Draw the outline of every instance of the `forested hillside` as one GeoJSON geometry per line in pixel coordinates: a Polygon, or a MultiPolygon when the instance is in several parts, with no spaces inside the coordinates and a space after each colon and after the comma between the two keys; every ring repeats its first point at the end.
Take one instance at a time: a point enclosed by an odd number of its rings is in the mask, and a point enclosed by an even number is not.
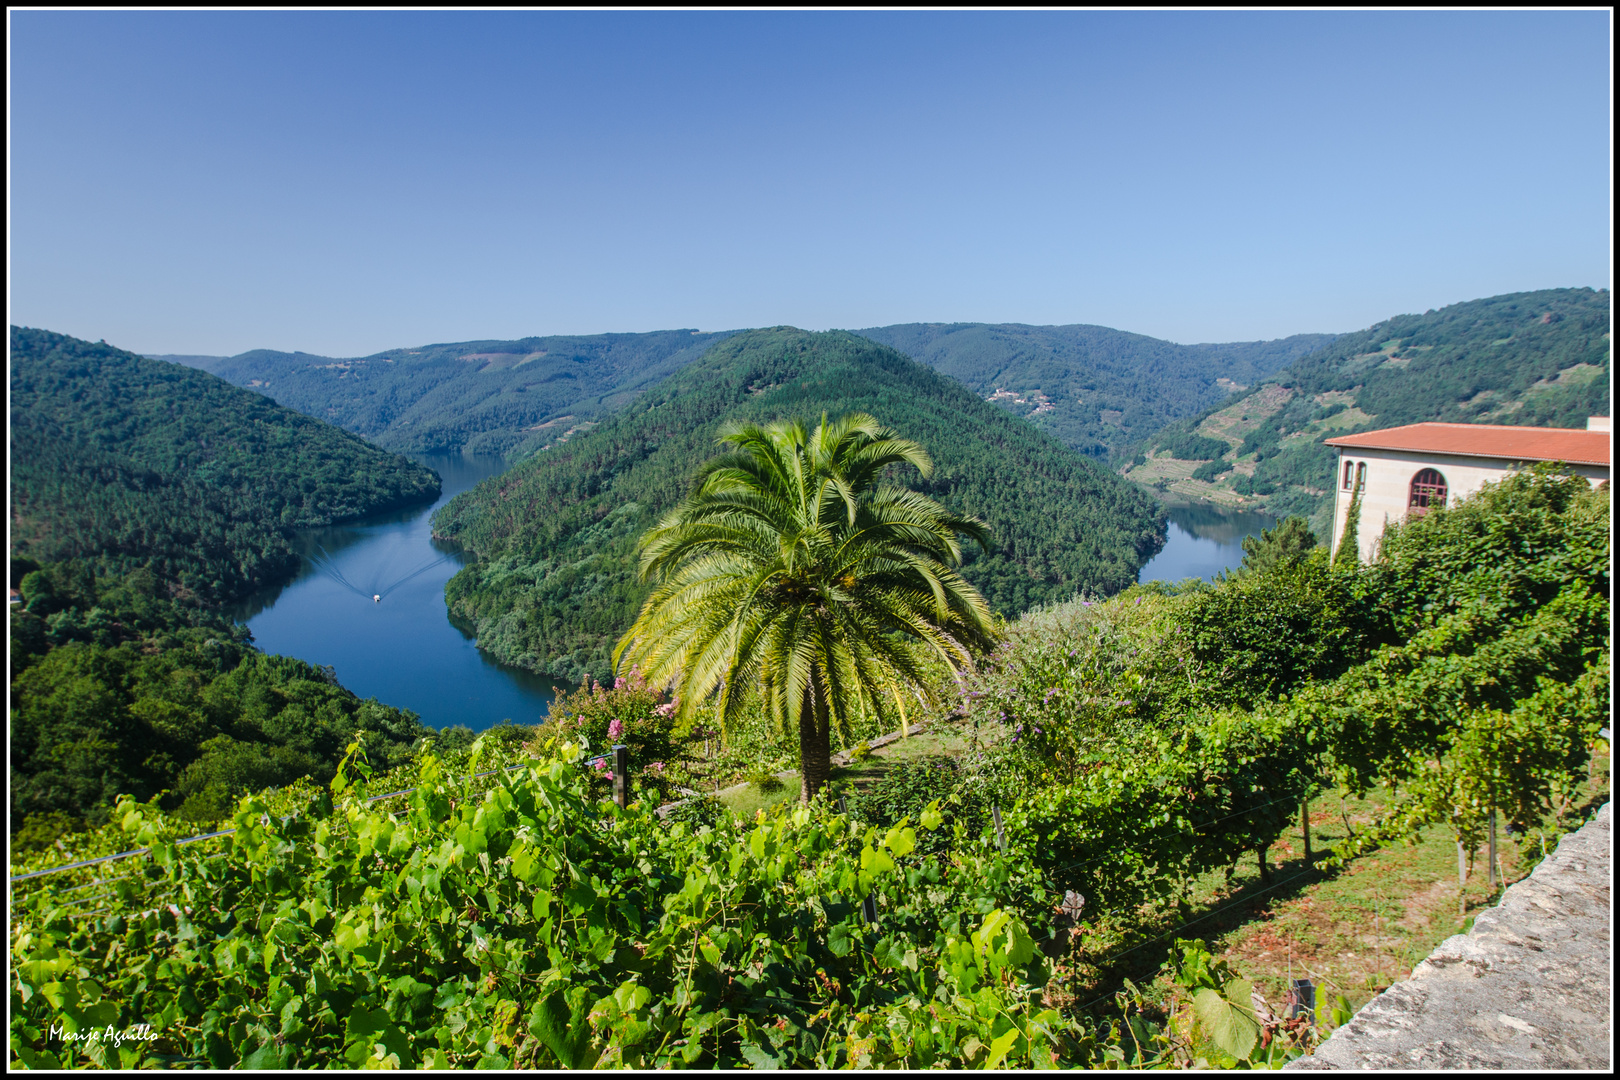
{"type": "Polygon", "coordinates": [[[224,600],[291,568],[286,533],[438,496],[438,476],[401,456],[382,452],[356,437],[204,373],[45,331],[11,328],[11,507],[13,552],[43,563],[82,557],[113,565],[157,559],[162,578],[206,600],[224,600]]]}
{"type": "Polygon", "coordinates": [[[1280,515],[1297,514],[1311,518],[1314,531],[1326,540],[1334,453],[1323,438],[1419,422],[1434,421],[1582,428],[1588,416],[1610,414],[1610,293],[1588,289],[1558,289],[1512,294],[1461,303],[1417,315],[1401,315],[1340,339],[1302,358],[1241,397],[1164,429],[1125,474],[1184,496],[1248,502],[1280,515]]]}
{"type": "Polygon", "coordinates": [[[408,761],[416,740],[429,733],[412,713],[358,697],[337,683],[334,673],[288,657],[266,655],[252,647],[247,630],[206,609],[174,602],[149,568],[99,578],[81,561],[43,566],[12,560],[26,608],[11,611],[10,827],[16,843],[50,844],[62,834],[101,819],[120,794],[144,801],[165,792],[160,804],[200,826],[229,816],[236,796],[312,776],[324,782],[359,729],[375,734],[371,754],[378,763],[408,761]]]}
{"type": "Polygon", "coordinates": [[[432,471],[208,374],[45,331],[11,328],[10,424],[11,534],[10,582],[23,601],[10,609],[11,829],[38,814],[29,835],[44,838],[102,814],[119,793],[147,798],[168,790],[165,803],[199,822],[226,812],[231,795],[331,771],[348,739],[362,726],[383,735],[378,754],[403,753],[424,730],[412,714],[360,699],[308,664],[258,653],[217,607],[296,569],[291,532],[438,496],[440,480],[432,471]]]}
{"type": "Polygon", "coordinates": [[[933,479],[897,478],[959,512],[985,518],[995,532],[995,550],[968,563],[965,573],[999,611],[1009,614],[1083,590],[1111,593],[1132,583],[1140,566],[1163,545],[1164,517],[1150,497],[955,383],[889,349],[852,334],[780,328],[747,332],[728,339],[592,432],[530,459],[451,501],[435,519],[435,532],[471,546],[481,559],[455,576],[446,589],[452,613],[475,623],[480,646],[505,661],[576,680],[585,672],[606,678],[611,644],[631,622],[646,592],[635,576],[634,543],[642,531],[683,495],[697,465],[717,453],[715,434],[722,421],[867,412],[927,448],[937,465],[933,479]]]}
{"type": "MultiPolygon", "coordinates": [[[[732,334],[676,330],[650,333],[471,341],[383,351],[369,357],[344,359],[258,349],[232,357],[178,355],[154,357],[205,370],[396,450],[524,454],[574,437],[732,334]]],[[[1265,342],[1183,345],[1092,325],[1039,326],[964,324],[900,324],[855,332],[919,360],[1087,455],[1106,457],[1131,449],[1169,422],[1198,413],[1334,338],[1318,333],[1265,342]]]]}
{"type": "Polygon", "coordinates": [[[694,359],[727,334],[674,330],[640,334],[534,337],[514,341],[486,340],[389,350],[368,357],[337,359],[309,354],[255,350],[232,357],[166,356],[156,358],[207,370],[236,385],[258,390],[284,405],[343,427],[390,449],[412,452],[522,453],[561,441],[632,400],[637,393],[694,359]]]}
{"type": "Polygon", "coordinates": [[[1081,453],[1104,458],[1134,447],[1170,422],[1200,412],[1271,375],[1299,357],[1334,340],[1332,334],[1306,334],[1273,341],[1189,346],[1092,325],[1033,326],[1018,324],[953,323],[949,324],[906,324],[860,330],[858,334],[890,346],[967,386],[980,396],[1024,418],[1081,453]]]}

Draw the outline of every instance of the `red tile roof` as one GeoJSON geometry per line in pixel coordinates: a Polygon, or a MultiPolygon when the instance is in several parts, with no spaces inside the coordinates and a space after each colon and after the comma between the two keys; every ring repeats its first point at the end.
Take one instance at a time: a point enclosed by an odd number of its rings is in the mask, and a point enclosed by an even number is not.
{"type": "Polygon", "coordinates": [[[1512,461],[1561,461],[1574,464],[1609,465],[1611,433],[1599,431],[1496,425],[1426,422],[1324,440],[1327,445],[1351,449],[1382,449],[1504,459],[1512,461]]]}

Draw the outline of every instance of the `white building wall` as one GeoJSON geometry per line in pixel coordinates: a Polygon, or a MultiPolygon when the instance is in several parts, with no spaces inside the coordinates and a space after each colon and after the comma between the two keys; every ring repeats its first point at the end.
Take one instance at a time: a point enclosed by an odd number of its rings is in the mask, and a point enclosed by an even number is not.
{"type": "MultiPolygon", "coordinates": [[[[1335,553],[1343,534],[1352,494],[1343,481],[1345,462],[1352,462],[1352,468],[1365,462],[1366,473],[1358,524],[1358,545],[1361,562],[1373,560],[1386,523],[1405,520],[1412,479],[1424,468],[1434,468],[1445,477],[1448,487],[1447,505],[1452,505],[1477,492],[1488,482],[1496,482],[1525,465],[1521,461],[1423,452],[1341,447],[1334,479],[1336,490],[1332,540],[1335,553]]],[[[1576,474],[1586,477],[1594,488],[1610,478],[1608,466],[1576,465],[1568,466],[1576,474]]]]}

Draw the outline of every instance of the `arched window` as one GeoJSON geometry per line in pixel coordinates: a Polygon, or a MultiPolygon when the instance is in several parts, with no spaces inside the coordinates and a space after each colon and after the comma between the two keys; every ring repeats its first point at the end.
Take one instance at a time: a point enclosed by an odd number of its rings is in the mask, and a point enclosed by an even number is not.
{"type": "Polygon", "coordinates": [[[1356,467],[1355,486],[1359,489],[1365,487],[1366,471],[1366,462],[1359,462],[1356,467]]]}
{"type": "Polygon", "coordinates": [[[1447,497],[1448,487],[1444,476],[1435,469],[1423,469],[1416,474],[1411,482],[1408,507],[1408,516],[1414,518],[1423,516],[1433,507],[1444,507],[1447,497]]]}
{"type": "Polygon", "coordinates": [[[1347,461],[1344,464],[1343,478],[1342,485],[1344,490],[1351,490],[1353,471],[1353,462],[1347,461]]]}

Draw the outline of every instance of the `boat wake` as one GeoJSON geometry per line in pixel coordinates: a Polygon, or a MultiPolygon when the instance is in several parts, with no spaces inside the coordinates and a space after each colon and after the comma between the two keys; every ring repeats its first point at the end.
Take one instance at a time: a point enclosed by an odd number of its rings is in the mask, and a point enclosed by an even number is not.
{"type": "Polygon", "coordinates": [[[347,590],[364,599],[379,603],[398,588],[423,574],[449,561],[451,556],[441,555],[399,577],[386,581],[378,574],[363,587],[357,584],[345,575],[329,552],[322,545],[316,544],[321,553],[320,557],[311,557],[311,561],[318,571],[347,590]]]}

